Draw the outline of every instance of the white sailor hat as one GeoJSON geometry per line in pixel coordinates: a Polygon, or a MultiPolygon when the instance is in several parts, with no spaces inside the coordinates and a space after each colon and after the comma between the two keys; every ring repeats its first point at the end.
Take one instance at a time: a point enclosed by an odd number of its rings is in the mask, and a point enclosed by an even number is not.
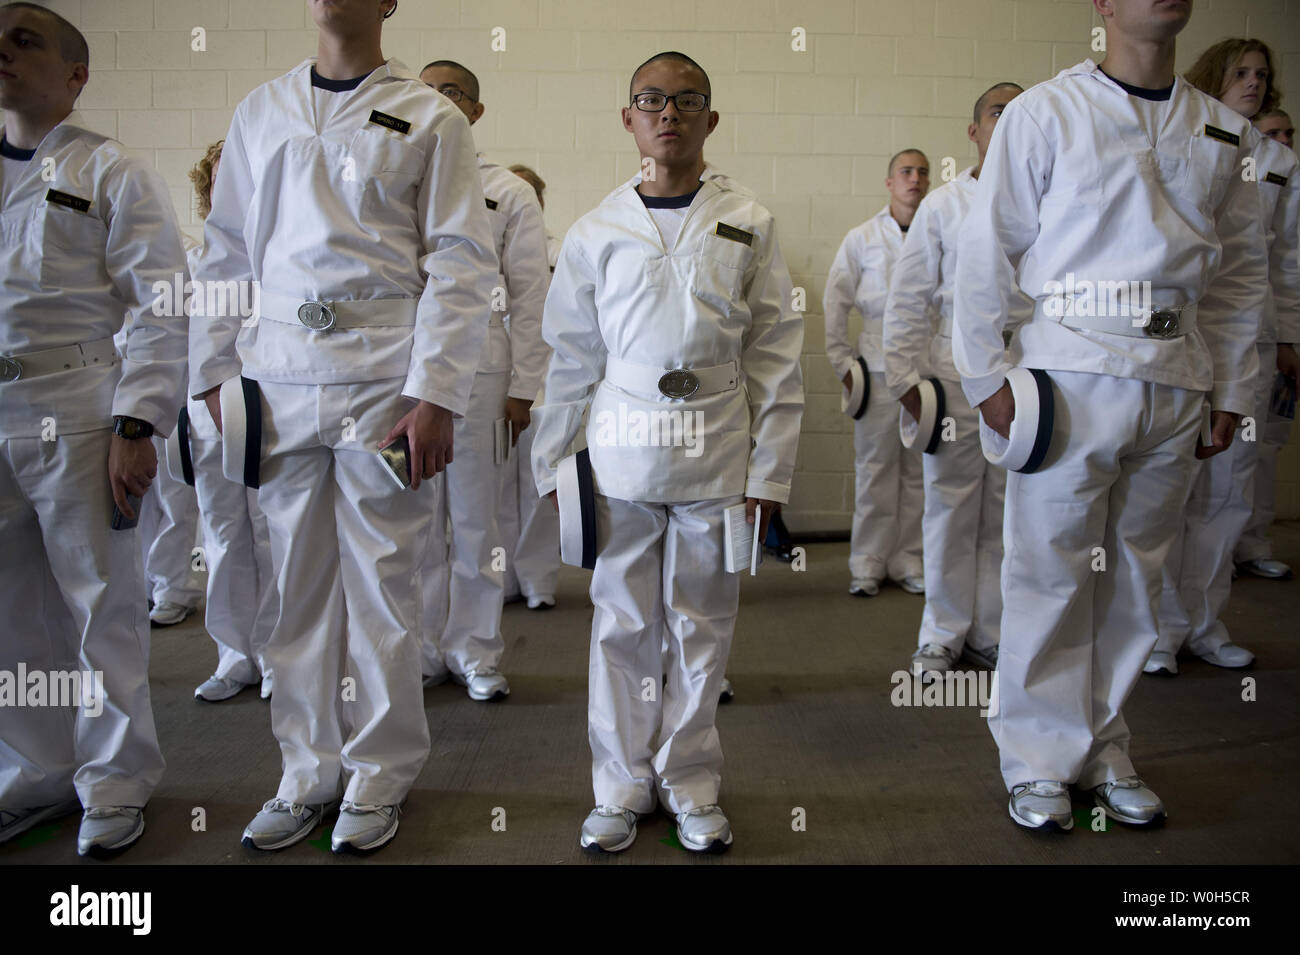
{"type": "Polygon", "coordinates": [[[921,402],[921,413],[919,421],[914,419],[905,408],[900,408],[900,438],[905,447],[919,446],[925,454],[933,454],[938,447],[945,413],[945,394],[942,384],[937,378],[931,377],[921,381],[918,386],[921,402]]]}
{"type": "Polygon", "coordinates": [[[566,564],[591,569],[595,568],[597,553],[595,497],[589,451],[585,448],[559,461],[557,468],[557,500],[559,512],[561,561],[566,564]]]}
{"type": "Polygon", "coordinates": [[[1009,438],[1004,438],[986,424],[981,414],[979,421],[979,430],[982,449],[987,460],[997,466],[1021,473],[1032,473],[1041,466],[1050,447],[1054,421],[1054,400],[1050,377],[1043,370],[1016,367],[1010,370],[1006,376],[1015,404],[1015,415],[1009,430],[1009,438]]]}
{"type": "Polygon", "coordinates": [[[260,487],[260,462],[262,443],[262,422],[260,390],[256,381],[242,377],[230,378],[221,385],[219,394],[222,423],[222,468],[226,479],[254,488],[260,487]]]}
{"type": "Polygon", "coordinates": [[[841,411],[855,420],[860,419],[865,412],[869,401],[870,385],[870,378],[866,363],[861,356],[857,356],[851,367],[849,372],[851,380],[849,389],[841,394],[841,411]]]}
{"type": "Polygon", "coordinates": [[[173,479],[191,486],[195,484],[189,433],[190,424],[187,406],[182,406],[178,415],[177,423],[166,441],[166,466],[173,479]]]}

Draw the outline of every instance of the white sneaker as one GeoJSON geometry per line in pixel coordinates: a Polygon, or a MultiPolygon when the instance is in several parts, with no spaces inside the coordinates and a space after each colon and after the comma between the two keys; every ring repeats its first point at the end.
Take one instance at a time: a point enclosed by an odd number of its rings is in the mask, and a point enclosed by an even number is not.
{"type": "Polygon", "coordinates": [[[462,675],[452,675],[456,682],[466,687],[470,698],[477,701],[503,701],[511,692],[505,677],[495,667],[486,667],[468,671],[462,675]]]}
{"type": "Polygon", "coordinates": [[[1102,808],[1108,817],[1133,826],[1148,826],[1157,827],[1165,822],[1167,815],[1165,806],[1156,794],[1149,789],[1137,775],[1132,775],[1108,782],[1094,788],[1094,800],[1096,805],[1102,808]]]}
{"type": "Polygon", "coordinates": [[[335,854],[353,853],[358,854],[372,852],[384,846],[394,837],[399,825],[400,806],[396,805],[368,805],[356,804],[345,800],[341,805],[339,816],[331,837],[331,849],[335,854]]]}
{"type": "Polygon", "coordinates": [[[730,703],[734,698],[734,689],[730,680],[724,677],[721,684],[719,694],[719,703],[722,704],[730,703]]]}
{"type": "Polygon", "coordinates": [[[78,855],[83,856],[107,857],[123,850],[135,842],[144,831],[143,809],[136,807],[92,807],[85,811],[78,835],[78,855]]]}
{"type": "Polygon", "coordinates": [[[1179,671],[1174,653],[1163,651],[1153,650],[1143,666],[1143,673],[1150,675],[1168,677],[1176,676],[1179,671]]]}
{"type": "Polygon", "coordinates": [[[911,669],[914,676],[918,676],[925,680],[942,678],[943,674],[951,670],[955,657],[950,651],[941,645],[933,644],[926,644],[913,654],[912,658],[911,669]]]}
{"type": "Polygon", "coordinates": [[[166,627],[178,624],[185,620],[188,616],[194,613],[197,608],[168,602],[164,602],[154,606],[149,615],[152,627],[166,627]]]}
{"type": "Polygon", "coordinates": [[[923,576],[914,575],[904,577],[896,581],[899,587],[907,593],[915,595],[923,595],[925,592],[925,585],[923,576]]]}
{"type": "Polygon", "coordinates": [[[273,692],[273,674],[269,671],[263,674],[260,685],[260,698],[264,700],[269,700],[273,692]]]}
{"type": "Polygon", "coordinates": [[[1215,666],[1226,668],[1243,668],[1251,666],[1255,660],[1254,654],[1250,651],[1231,643],[1226,643],[1213,652],[1205,655],[1199,655],[1200,659],[1215,666]]]}
{"type": "Polygon", "coordinates": [[[1016,784],[1011,791],[1008,807],[1011,818],[1022,827],[1038,830],[1067,832],[1073,829],[1072,804],[1066,783],[1055,780],[1040,780],[1016,784]]]}
{"type": "Polygon", "coordinates": [[[731,846],[733,840],[729,822],[718,805],[707,805],[676,814],[678,840],[688,850],[696,852],[721,853],[731,846]]]}
{"type": "Polygon", "coordinates": [[[1292,575],[1292,569],[1283,562],[1267,558],[1262,558],[1242,562],[1234,568],[1255,576],[1267,579],[1284,580],[1289,579],[1292,575]]]}
{"type": "Polygon", "coordinates": [[[966,644],[963,648],[961,656],[962,660],[990,670],[996,670],[997,666],[999,646],[995,645],[982,649],[966,644]]]}
{"type": "Polygon", "coordinates": [[[548,594],[539,594],[527,598],[527,606],[528,610],[543,611],[554,608],[556,604],[555,596],[548,594]]]}
{"type": "Polygon", "coordinates": [[[277,797],[267,802],[245,829],[241,838],[241,844],[248,848],[270,851],[289,847],[306,838],[322,819],[328,806],[324,805],[291,804],[277,797]]]}
{"type": "Polygon", "coordinates": [[[850,595],[860,597],[873,597],[879,594],[880,579],[872,578],[857,578],[852,581],[849,590],[850,595]]]}
{"type": "Polygon", "coordinates": [[[221,678],[214,675],[195,689],[195,698],[201,700],[209,702],[220,702],[231,698],[253,685],[229,678],[221,678]]]}
{"type": "Polygon", "coordinates": [[[582,826],[580,836],[580,847],[590,852],[618,852],[627,849],[635,840],[637,832],[637,815],[634,811],[618,806],[597,806],[588,816],[582,826]]]}

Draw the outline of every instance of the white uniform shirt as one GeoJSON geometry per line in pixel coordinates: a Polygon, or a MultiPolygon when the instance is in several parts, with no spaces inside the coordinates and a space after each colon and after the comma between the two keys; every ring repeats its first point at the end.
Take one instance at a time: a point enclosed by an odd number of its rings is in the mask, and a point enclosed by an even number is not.
{"type": "Polygon", "coordinates": [[[848,373],[857,355],[865,359],[869,371],[882,372],[885,368],[883,349],[883,322],[893,267],[902,247],[905,233],[886,205],[880,212],[848,233],[839,248],[828,275],[823,301],[826,353],[838,378],[848,373]],[[855,305],[864,319],[855,352],[848,342],[848,322],[850,311],[855,305]]]}
{"type": "Polygon", "coordinates": [[[956,268],[957,236],[972,199],[976,183],[970,167],[960,173],[957,178],[930,192],[920,203],[894,266],[886,305],[883,330],[884,360],[887,385],[892,397],[899,398],[920,382],[927,367],[942,380],[957,380],[951,350],[953,286],[956,268]]]}
{"type": "Polygon", "coordinates": [[[512,370],[508,396],[532,402],[542,384],[548,352],[541,338],[542,313],[550,275],[547,258],[545,225],[535,192],[529,184],[505,168],[490,162],[479,154],[478,165],[496,252],[503,275],[498,275],[498,284],[507,290],[509,335],[504,354],[500,354],[502,344],[495,335],[488,335],[480,365],[482,371],[512,370]]]}
{"type": "Polygon", "coordinates": [[[1051,283],[1067,283],[1067,273],[1092,283],[1150,281],[1154,306],[1199,303],[1196,331],[1179,339],[1161,340],[1070,328],[1040,310],[1018,333],[1025,367],[1104,374],[1211,392],[1213,408],[1243,414],[1252,412],[1258,363],[1254,346],[1264,305],[1265,257],[1256,186],[1242,180],[1243,160],[1249,156],[1248,122],[1234,112],[1176,77],[1164,125],[1155,144],[1145,134],[1130,95],[1088,60],[1017,96],[1000,116],[961,238],[955,309],[954,356],[969,402],[979,404],[999,389],[1010,366],[1001,335],[1012,282],[991,279],[1015,265],[1019,287],[1035,299],[1045,299],[1051,283]]]}
{"type": "Polygon", "coordinates": [[[170,285],[186,272],[180,234],[165,182],[149,165],[128,154],[120,143],[88,130],[75,112],[47,134],[29,161],[4,160],[0,173],[0,355],[15,355],[109,339],[126,324],[125,354],[120,364],[0,383],[0,438],[41,436],[44,418],[53,418],[57,433],[76,433],[110,427],[113,414],[148,420],[162,436],[171,433],[183,397],[186,339],[186,316],[154,315],[155,281],[170,285]]]}
{"type": "Polygon", "coordinates": [[[1266,343],[1281,342],[1293,344],[1300,342],[1300,159],[1295,152],[1252,129],[1253,137],[1258,139],[1253,148],[1261,209],[1269,255],[1269,292],[1259,341],[1266,343]]]}
{"type": "Polygon", "coordinates": [[[317,119],[311,80],[312,57],[285,75],[256,88],[237,108],[223,152],[197,281],[260,281],[264,290],[308,301],[362,301],[391,298],[418,299],[416,326],[371,327],[316,333],[304,327],[263,318],[242,328],[240,319],[196,315],[191,325],[191,392],[199,394],[236,375],[284,383],[329,384],[406,377],[403,393],[463,414],[484,344],[497,265],[468,122],[456,107],[393,59],[371,73],[352,91],[318,94],[339,97],[327,121],[317,119]]]}
{"type": "Polygon", "coordinates": [[[777,241],[773,216],[742,186],[707,166],[673,248],[664,248],[654,221],[635,189],[639,175],[616,189],[567,232],[546,303],[542,335],[554,351],[546,379],[544,404],[537,412],[533,463],[539,495],[555,489],[555,466],[579,431],[584,410],[591,406],[587,434],[595,487],[600,494],[626,500],[680,502],[743,495],[788,502],[803,404],[799,359],[803,335],[802,317],[791,309],[791,281],[777,241]],[[607,356],[664,370],[741,363],[742,383],[737,389],[682,401],[635,396],[604,381],[607,356]],[[601,445],[596,432],[601,411],[618,416],[622,405],[626,413],[674,410],[697,413],[702,425],[701,455],[688,457],[681,447],[601,445]],[[715,234],[719,223],[753,234],[749,244],[715,234]]]}

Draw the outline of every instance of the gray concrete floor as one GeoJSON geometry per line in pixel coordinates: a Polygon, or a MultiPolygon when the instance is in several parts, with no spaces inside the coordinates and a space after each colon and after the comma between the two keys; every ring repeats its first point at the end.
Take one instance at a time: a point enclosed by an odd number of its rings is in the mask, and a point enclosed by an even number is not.
{"type": "MultiPolygon", "coordinates": [[[[1236,640],[1259,654],[1253,671],[1228,671],[1187,660],[1178,679],[1143,678],[1127,709],[1136,766],[1170,808],[1169,826],[1154,832],[1078,827],[1066,837],[1020,831],[1007,816],[995,745],[977,708],[894,708],[890,674],[907,666],[923,601],[889,585],[871,601],[847,596],[846,544],[809,545],[806,573],[770,559],[756,579],[745,578],[736,640],[729,671],[738,696],[718,713],[726,764],[722,801],[734,827],[736,843],[725,857],[697,857],[676,846],[671,824],[661,816],[642,820],[637,844],[617,857],[591,858],[577,848],[578,829],[592,802],[585,724],[587,647],[591,615],[584,572],[564,569],[557,608],[543,614],[510,604],[504,615],[511,696],[505,704],[477,704],[451,683],[425,691],[432,755],[409,798],[398,836],[374,863],[710,864],[765,863],[1295,863],[1300,856],[1300,835],[1278,815],[1289,812],[1299,775],[1300,583],[1242,579],[1235,588],[1226,621],[1236,640]],[[1244,676],[1256,680],[1256,702],[1241,700],[1244,676]],[[505,809],[505,832],[492,829],[496,809],[505,809]],[[791,827],[796,808],[806,813],[806,830],[791,827]]],[[[222,704],[199,704],[192,691],[215,666],[215,650],[197,618],[153,634],[151,685],[167,771],[147,810],[147,832],[119,863],[366,865],[366,860],[333,857],[321,835],[281,853],[257,854],[238,845],[242,828],[277,786],[280,763],[266,704],[250,691],[222,704]],[[191,831],[192,811],[206,810],[207,831],[191,831]]],[[[75,862],[75,815],[0,847],[0,864],[75,862]]],[[[1276,555],[1300,567],[1300,522],[1275,528],[1276,555]]],[[[1088,804],[1076,798],[1076,815],[1085,823],[1088,804]]]]}

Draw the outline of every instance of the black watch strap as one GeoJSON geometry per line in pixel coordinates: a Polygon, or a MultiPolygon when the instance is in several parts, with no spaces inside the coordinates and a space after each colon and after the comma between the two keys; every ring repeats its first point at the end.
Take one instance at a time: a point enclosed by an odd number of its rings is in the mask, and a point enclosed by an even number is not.
{"type": "Polygon", "coordinates": [[[127,440],[132,440],[151,437],[154,433],[154,428],[152,424],[143,420],[127,416],[115,416],[113,433],[127,440]]]}

